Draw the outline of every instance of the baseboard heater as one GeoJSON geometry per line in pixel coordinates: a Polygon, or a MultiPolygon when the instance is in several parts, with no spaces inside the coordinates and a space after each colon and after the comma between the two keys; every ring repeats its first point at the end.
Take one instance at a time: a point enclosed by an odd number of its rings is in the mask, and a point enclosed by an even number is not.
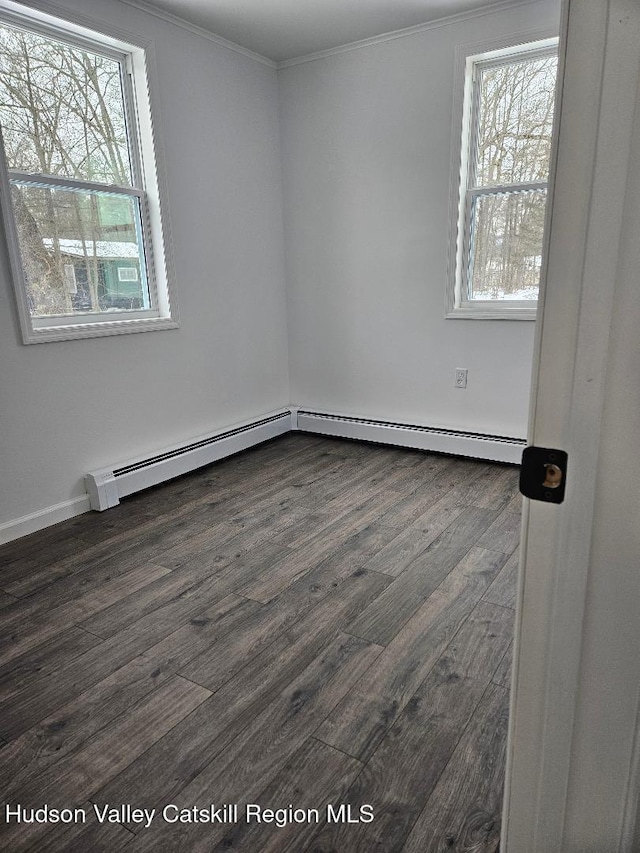
{"type": "Polygon", "coordinates": [[[291,431],[291,411],[287,409],[244,424],[240,424],[209,436],[202,437],[190,443],[171,448],[147,458],[131,461],[118,467],[96,470],[86,475],[85,479],[92,509],[101,511],[117,505],[123,497],[176,477],[220,459],[229,456],[287,432],[291,431]]]}
{"type": "Polygon", "coordinates": [[[325,435],[387,444],[507,463],[519,464],[527,441],[522,439],[405,424],[323,413],[298,409],[296,416],[298,430],[325,435]]]}
{"type": "Polygon", "coordinates": [[[85,480],[92,510],[102,511],[119,504],[121,498],[184,474],[293,430],[392,445],[448,454],[519,464],[526,442],[521,439],[472,433],[317,412],[294,408],[280,411],[257,420],[241,424],[145,458],[131,461],[118,467],[100,469],[87,474],[85,480]]]}

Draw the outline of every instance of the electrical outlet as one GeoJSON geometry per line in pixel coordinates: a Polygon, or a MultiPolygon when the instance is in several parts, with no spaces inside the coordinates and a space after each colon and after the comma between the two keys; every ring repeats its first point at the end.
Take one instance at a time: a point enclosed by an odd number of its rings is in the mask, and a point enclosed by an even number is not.
{"type": "Polygon", "coordinates": [[[468,370],[465,368],[456,368],[455,373],[455,387],[463,389],[467,387],[467,376],[468,370]]]}

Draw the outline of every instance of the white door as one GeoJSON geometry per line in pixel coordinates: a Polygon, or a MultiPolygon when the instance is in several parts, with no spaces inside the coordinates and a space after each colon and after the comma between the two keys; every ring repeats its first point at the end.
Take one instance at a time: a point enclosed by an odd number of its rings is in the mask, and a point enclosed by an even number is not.
{"type": "Polygon", "coordinates": [[[563,5],[558,136],[548,230],[547,266],[539,321],[529,443],[569,452],[566,499],[560,506],[525,501],[521,577],[506,788],[502,853],[638,853],[640,846],[638,800],[640,793],[639,691],[640,671],[640,0],[566,0],[563,5]]]}

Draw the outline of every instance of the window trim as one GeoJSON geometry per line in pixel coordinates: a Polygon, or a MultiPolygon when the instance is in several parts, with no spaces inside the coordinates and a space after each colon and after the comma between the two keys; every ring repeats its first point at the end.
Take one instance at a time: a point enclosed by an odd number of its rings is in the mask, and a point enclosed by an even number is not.
{"type": "Polygon", "coordinates": [[[557,51],[558,37],[553,31],[546,29],[525,32],[488,41],[458,46],[455,60],[450,201],[450,233],[448,271],[445,305],[445,319],[536,320],[538,300],[466,300],[466,277],[465,266],[468,262],[470,252],[471,204],[474,197],[502,192],[506,189],[510,191],[547,188],[547,182],[540,182],[479,188],[474,186],[474,154],[476,142],[478,110],[474,71],[481,65],[502,64],[512,58],[515,62],[519,57],[541,55],[557,51]],[[457,146],[454,140],[461,140],[457,146]]]}
{"type": "Polygon", "coordinates": [[[69,45],[107,56],[119,62],[132,175],[132,187],[115,186],[56,176],[42,176],[10,171],[7,167],[4,145],[0,128],[0,204],[23,343],[27,344],[133,333],[179,327],[166,201],[166,192],[161,145],[154,132],[152,114],[156,114],[157,104],[151,104],[155,80],[152,43],[128,33],[110,30],[82,15],[74,16],[75,21],[62,17],[57,7],[54,15],[48,13],[49,4],[40,0],[38,9],[24,6],[11,0],[0,0],[0,22],[30,30],[69,45]],[[48,185],[116,193],[138,198],[144,238],[142,242],[151,308],[116,316],[110,313],[81,313],[40,318],[30,316],[17,231],[10,191],[10,176],[36,183],[38,178],[48,185]]]}

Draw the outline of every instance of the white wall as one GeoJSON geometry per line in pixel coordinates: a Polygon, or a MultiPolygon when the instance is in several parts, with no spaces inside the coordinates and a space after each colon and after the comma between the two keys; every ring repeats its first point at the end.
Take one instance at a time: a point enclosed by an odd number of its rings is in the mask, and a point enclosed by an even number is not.
{"type": "Polygon", "coordinates": [[[288,389],[277,81],[275,70],[163,21],[112,0],[63,0],[65,8],[154,40],[160,109],[156,111],[156,126],[163,143],[181,329],[24,346],[19,333],[4,241],[0,240],[0,525],[84,493],[82,477],[87,471],[172,444],[288,404],[288,389]]]}
{"type": "Polygon", "coordinates": [[[19,333],[4,242],[0,242],[0,532],[16,519],[83,496],[85,472],[165,447],[291,403],[337,412],[513,436],[525,435],[533,335],[533,323],[443,320],[449,225],[451,122],[455,44],[556,24],[556,1],[548,0],[446,26],[278,71],[147,13],[112,0],[58,0],[67,10],[154,40],[156,131],[162,142],[181,328],[177,330],[24,346],[19,333]],[[469,387],[465,392],[452,388],[455,367],[469,368],[469,387]],[[283,165],[285,236],[283,241],[283,165]]]}
{"type": "Polygon", "coordinates": [[[450,152],[459,140],[452,137],[454,46],[558,24],[558,3],[545,0],[279,70],[282,125],[285,216],[285,251],[288,295],[291,396],[294,404],[335,412],[519,437],[526,436],[534,323],[517,321],[444,320],[444,304],[449,240],[450,152]],[[453,388],[454,368],[468,367],[468,388],[463,391],[453,388]]]}

